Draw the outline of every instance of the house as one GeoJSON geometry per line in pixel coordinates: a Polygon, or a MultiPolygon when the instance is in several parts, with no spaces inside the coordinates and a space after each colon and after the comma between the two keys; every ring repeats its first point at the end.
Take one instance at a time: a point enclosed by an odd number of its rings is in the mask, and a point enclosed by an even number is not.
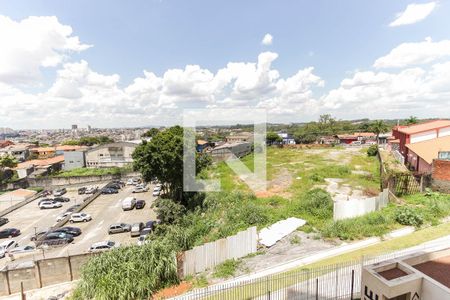
{"type": "Polygon", "coordinates": [[[207,150],[210,146],[209,142],[204,140],[197,140],[196,147],[196,151],[200,153],[201,153],[207,150]]]}
{"type": "Polygon", "coordinates": [[[413,300],[428,299],[432,300],[436,299],[450,299],[450,248],[443,249],[431,248],[432,249],[418,251],[413,253],[396,259],[392,259],[369,265],[363,266],[361,274],[361,299],[374,300],[376,299],[383,300],[393,299],[398,300],[409,299],[413,300]]]}
{"type": "Polygon", "coordinates": [[[30,155],[30,150],[29,152],[30,145],[26,144],[13,144],[15,145],[10,145],[0,149],[0,156],[4,156],[9,155],[15,157],[16,160],[20,162],[25,161],[30,155]]]}
{"type": "Polygon", "coordinates": [[[233,157],[234,154],[234,156],[239,158],[251,153],[252,150],[251,143],[245,142],[241,142],[243,143],[226,143],[220,146],[216,147],[209,151],[208,152],[211,156],[214,161],[217,161],[226,160],[233,157]]]}
{"type": "Polygon", "coordinates": [[[122,167],[129,164],[133,162],[132,154],[138,145],[133,143],[123,142],[116,142],[97,146],[86,151],[86,166],[90,168],[115,167],[122,167]]]}
{"type": "Polygon", "coordinates": [[[325,144],[332,145],[337,144],[339,143],[339,139],[335,136],[323,136],[319,138],[318,143],[321,144],[325,144]]]}
{"type": "Polygon", "coordinates": [[[50,158],[55,156],[62,155],[66,152],[75,151],[82,149],[86,149],[86,147],[75,145],[59,145],[61,146],[49,147],[39,147],[30,149],[30,151],[36,158],[41,159],[50,158]]]}
{"type": "Polygon", "coordinates": [[[356,132],[352,134],[341,134],[336,136],[339,141],[340,144],[352,144],[350,143],[357,141],[361,141],[363,144],[365,141],[372,140],[376,140],[376,134],[375,134],[371,132],[356,132]]]}
{"type": "Polygon", "coordinates": [[[242,133],[230,135],[226,137],[226,142],[229,143],[240,143],[247,142],[252,143],[253,141],[253,133],[247,132],[242,132],[242,133]]]}
{"type": "Polygon", "coordinates": [[[15,145],[14,144],[12,141],[6,140],[0,140],[0,148],[4,148],[11,145],[15,145]]]}
{"type": "Polygon", "coordinates": [[[278,132],[277,135],[282,138],[282,144],[296,144],[295,140],[294,140],[293,136],[287,133],[282,132],[278,132]]]}
{"type": "Polygon", "coordinates": [[[450,135],[448,136],[440,137],[432,139],[405,145],[408,153],[405,157],[405,162],[410,168],[412,170],[419,174],[431,173],[433,160],[439,158],[439,152],[444,151],[450,151],[450,135]]]}
{"type": "Polygon", "coordinates": [[[17,171],[19,178],[23,178],[33,174],[33,176],[38,174],[45,175],[63,169],[64,163],[64,155],[59,155],[61,156],[56,156],[51,158],[43,159],[38,159],[26,161],[18,164],[15,169],[17,171]]]}
{"type": "Polygon", "coordinates": [[[435,120],[419,124],[408,126],[397,126],[393,128],[392,133],[393,137],[398,141],[398,150],[407,160],[408,152],[407,144],[412,144],[450,135],[450,120],[435,120]]]}

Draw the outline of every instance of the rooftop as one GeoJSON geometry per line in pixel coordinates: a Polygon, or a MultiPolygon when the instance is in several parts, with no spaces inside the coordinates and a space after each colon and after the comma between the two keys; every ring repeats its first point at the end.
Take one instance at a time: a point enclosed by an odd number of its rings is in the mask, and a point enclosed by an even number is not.
{"type": "Polygon", "coordinates": [[[51,158],[45,159],[38,159],[22,162],[24,163],[19,163],[16,168],[17,169],[24,169],[33,166],[46,166],[58,163],[60,163],[64,162],[64,157],[63,155],[59,155],[51,158]]]}
{"type": "Polygon", "coordinates": [[[450,289],[450,255],[442,257],[436,259],[427,261],[423,263],[415,265],[413,267],[430,277],[444,285],[450,289]]]}
{"type": "Polygon", "coordinates": [[[441,151],[450,151],[450,136],[442,137],[425,141],[412,144],[407,144],[406,147],[415,153],[429,164],[431,164],[434,159],[438,158],[438,153],[441,151]]]}
{"type": "Polygon", "coordinates": [[[396,129],[400,132],[408,134],[414,134],[422,132],[446,127],[450,127],[450,120],[433,120],[435,121],[431,121],[419,124],[408,126],[400,126],[396,129]]]}

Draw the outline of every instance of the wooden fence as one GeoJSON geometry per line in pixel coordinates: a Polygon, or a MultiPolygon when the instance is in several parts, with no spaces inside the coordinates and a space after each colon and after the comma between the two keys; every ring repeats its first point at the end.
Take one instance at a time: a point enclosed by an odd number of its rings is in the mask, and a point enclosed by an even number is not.
{"type": "Polygon", "coordinates": [[[178,271],[178,275],[182,278],[186,276],[198,273],[210,269],[226,260],[240,258],[257,251],[257,241],[258,239],[256,227],[251,227],[232,236],[202,245],[203,246],[198,246],[181,254],[177,257],[178,271]]]}

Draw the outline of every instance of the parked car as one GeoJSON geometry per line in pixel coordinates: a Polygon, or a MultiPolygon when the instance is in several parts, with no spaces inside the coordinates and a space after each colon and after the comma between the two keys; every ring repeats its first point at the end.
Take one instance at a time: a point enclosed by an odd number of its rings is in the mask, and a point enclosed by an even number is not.
{"type": "Polygon", "coordinates": [[[40,199],[38,202],[38,206],[43,202],[52,201],[54,201],[50,198],[42,198],[44,199],[40,199]]]}
{"type": "Polygon", "coordinates": [[[70,198],[64,197],[56,197],[52,199],[53,201],[60,202],[70,202],[70,198]]]}
{"type": "Polygon", "coordinates": [[[140,235],[142,230],[144,227],[144,223],[140,222],[139,223],[135,223],[131,226],[131,230],[130,233],[131,237],[139,236],[140,235]]]}
{"type": "Polygon", "coordinates": [[[50,232],[41,238],[36,241],[35,240],[36,247],[43,246],[66,244],[71,243],[74,239],[72,235],[64,233],[65,232],[50,232]]]}
{"type": "Polygon", "coordinates": [[[62,204],[60,202],[50,201],[45,201],[39,204],[39,206],[40,209],[50,209],[62,207],[62,204]]]}
{"type": "Polygon", "coordinates": [[[156,221],[153,221],[151,220],[145,223],[145,228],[149,228],[149,229],[153,230],[156,224],[156,221]]]}
{"type": "Polygon", "coordinates": [[[53,191],[53,195],[56,196],[61,196],[63,195],[67,192],[66,188],[62,188],[58,189],[55,189],[57,190],[53,191]]]}
{"type": "Polygon", "coordinates": [[[353,141],[349,144],[352,145],[360,145],[363,143],[360,141],[353,141]]]}
{"type": "Polygon", "coordinates": [[[119,180],[114,180],[111,182],[120,186],[120,187],[124,187],[125,185],[125,183],[123,181],[119,180]]]}
{"type": "Polygon", "coordinates": [[[70,207],[65,211],[67,212],[73,212],[78,209],[81,205],[79,204],[75,204],[77,205],[74,205],[70,207]]]}
{"type": "Polygon", "coordinates": [[[157,197],[158,196],[160,195],[160,190],[159,189],[157,190],[154,189],[152,195],[153,196],[157,197]]]}
{"type": "Polygon", "coordinates": [[[140,193],[147,192],[148,190],[148,188],[144,187],[135,187],[132,192],[133,193],[140,193]]]}
{"type": "Polygon", "coordinates": [[[2,226],[8,223],[10,221],[6,218],[2,218],[4,217],[0,218],[0,226],[2,226]]]}
{"type": "Polygon", "coordinates": [[[118,190],[122,188],[122,186],[120,184],[116,183],[111,183],[107,185],[106,188],[109,188],[118,190]]]}
{"type": "Polygon", "coordinates": [[[131,210],[135,207],[136,201],[137,200],[133,197],[128,197],[122,200],[122,208],[124,211],[127,210],[131,210]]]}
{"type": "Polygon", "coordinates": [[[129,232],[131,229],[131,225],[123,223],[121,223],[111,224],[108,230],[108,234],[120,233],[125,232],[129,232]]]}
{"type": "Polygon", "coordinates": [[[78,189],[78,195],[81,195],[85,194],[87,188],[86,187],[82,187],[78,189]]]}
{"type": "Polygon", "coordinates": [[[135,209],[143,209],[145,206],[146,202],[143,200],[137,200],[136,203],[135,207],[137,208],[135,209]]]}
{"type": "Polygon", "coordinates": [[[85,190],[85,194],[93,194],[99,189],[96,187],[90,187],[85,190]]]}
{"type": "Polygon", "coordinates": [[[106,187],[108,188],[103,188],[101,191],[102,194],[117,194],[118,192],[118,190],[114,188],[106,187]]]}
{"type": "Polygon", "coordinates": [[[35,241],[39,239],[48,233],[50,232],[48,230],[44,230],[44,231],[37,232],[37,233],[32,235],[30,238],[31,241],[35,241]]]}
{"type": "Polygon", "coordinates": [[[81,235],[82,232],[80,228],[77,227],[65,226],[54,230],[51,231],[54,232],[61,232],[72,235],[73,237],[81,235]]]}
{"type": "Polygon", "coordinates": [[[13,228],[7,228],[0,231],[0,238],[10,238],[19,236],[21,233],[19,229],[13,228]]]}
{"type": "Polygon", "coordinates": [[[89,249],[89,252],[96,252],[108,250],[119,247],[121,245],[117,242],[111,241],[101,241],[103,242],[98,242],[93,244],[89,249]]]}
{"type": "Polygon", "coordinates": [[[369,140],[365,141],[365,144],[368,145],[376,145],[377,143],[377,142],[372,140],[369,140]]]}
{"type": "Polygon", "coordinates": [[[64,213],[60,215],[56,218],[56,222],[60,222],[61,221],[72,214],[72,212],[64,212],[64,213]]]}
{"type": "Polygon", "coordinates": [[[135,185],[135,183],[133,179],[128,179],[126,183],[126,185],[135,185]]]}
{"type": "Polygon", "coordinates": [[[147,237],[151,232],[152,230],[149,228],[143,228],[141,232],[137,242],[138,245],[142,245],[148,242],[147,237]]]}
{"type": "Polygon", "coordinates": [[[14,248],[18,246],[17,242],[16,242],[13,240],[7,240],[0,243],[0,258],[6,257],[5,256],[5,255],[9,250],[14,248]]]}
{"type": "Polygon", "coordinates": [[[7,253],[12,254],[20,254],[33,252],[37,249],[33,246],[31,245],[27,245],[25,246],[18,246],[14,248],[8,250],[7,253]]]}
{"type": "Polygon", "coordinates": [[[92,220],[92,218],[89,214],[83,213],[73,213],[70,217],[70,223],[81,222],[87,222],[92,220]]]}

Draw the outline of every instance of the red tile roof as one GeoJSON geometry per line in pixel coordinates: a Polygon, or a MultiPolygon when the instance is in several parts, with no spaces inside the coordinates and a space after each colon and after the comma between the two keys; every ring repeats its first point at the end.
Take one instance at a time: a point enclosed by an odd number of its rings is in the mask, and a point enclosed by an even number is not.
{"type": "Polygon", "coordinates": [[[405,127],[399,127],[397,131],[408,134],[414,134],[422,132],[441,128],[450,127],[450,120],[433,120],[435,121],[431,121],[419,124],[409,126],[405,127]]]}
{"type": "Polygon", "coordinates": [[[46,159],[38,159],[22,162],[24,163],[19,163],[16,168],[16,169],[20,169],[27,168],[33,166],[46,166],[58,163],[60,163],[64,162],[64,158],[63,154],[58,156],[46,159]]]}

